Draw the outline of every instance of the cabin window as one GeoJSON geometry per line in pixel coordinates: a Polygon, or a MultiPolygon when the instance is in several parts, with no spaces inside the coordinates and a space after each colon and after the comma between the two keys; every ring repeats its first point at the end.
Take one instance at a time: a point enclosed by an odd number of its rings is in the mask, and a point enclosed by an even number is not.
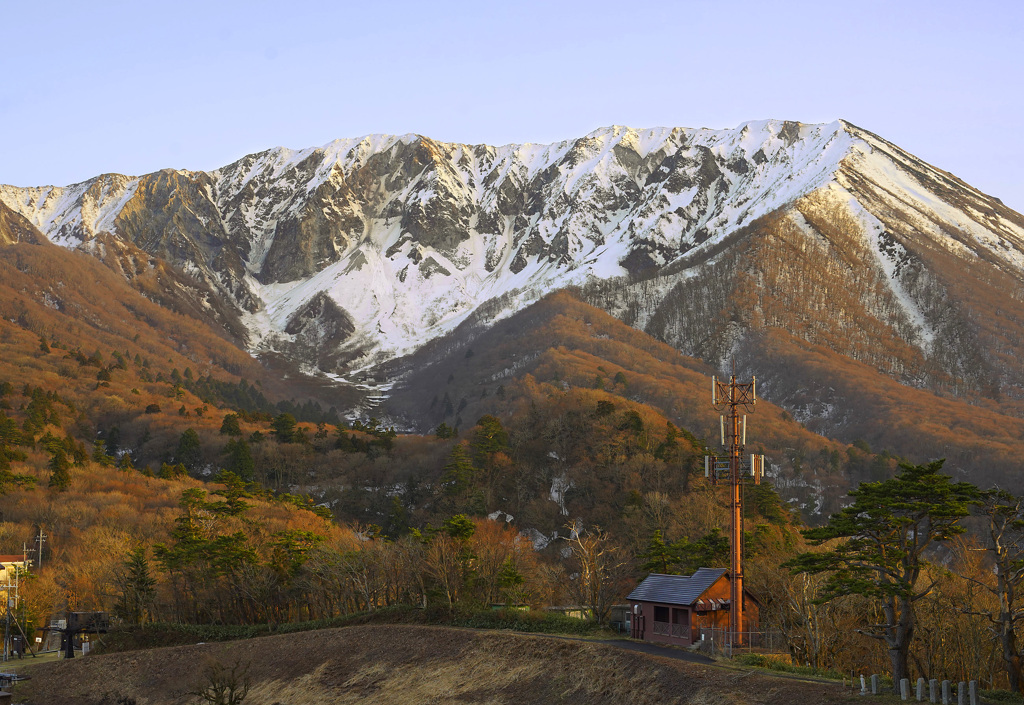
{"type": "Polygon", "coordinates": [[[661,606],[654,606],[654,621],[659,622],[669,622],[669,608],[661,606]]]}

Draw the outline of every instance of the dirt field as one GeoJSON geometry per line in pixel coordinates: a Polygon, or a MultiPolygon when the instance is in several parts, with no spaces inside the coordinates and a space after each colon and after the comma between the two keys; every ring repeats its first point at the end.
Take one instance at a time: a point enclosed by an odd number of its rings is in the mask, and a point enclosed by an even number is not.
{"type": "Polygon", "coordinates": [[[864,702],[838,686],[725,669],[623,650],[611,645],[501,632],[481,632],[449,628],[390,625],[349,627],[239,641],[110,654],[28,666],[19,669],[33,679],[17,684],[13,702],[35,705],[181,705],[201,702],[193,692],[210,682],[203,674],[210,665],[246,669],[252,685],[244,705],[449,704],[509,705],[663,703],[714,705],[864,702]]]}

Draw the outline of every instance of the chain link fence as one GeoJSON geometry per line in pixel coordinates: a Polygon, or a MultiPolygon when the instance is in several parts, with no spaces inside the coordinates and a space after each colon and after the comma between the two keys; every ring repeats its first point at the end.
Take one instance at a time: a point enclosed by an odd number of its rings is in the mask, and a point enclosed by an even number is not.
{"type": "Polygon", "coordinates": [[[707,654],[730,657],[735,654],[746,653],[784,653],[788,655],[787,643],[780,631],[758,631],[750,630],[741,632],[738,636],[723,628],[699,628],[694,636],[694,645],[707,654]]]}

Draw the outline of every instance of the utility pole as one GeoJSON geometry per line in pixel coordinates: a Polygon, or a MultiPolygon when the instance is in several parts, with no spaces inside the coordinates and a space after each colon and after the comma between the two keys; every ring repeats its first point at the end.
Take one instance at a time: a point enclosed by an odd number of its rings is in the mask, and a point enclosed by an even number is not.
{"type": "Polygon", "coordinates": [[[731,570],[730,581],[729,640],[731,646],[742,645],[744,628],[743,607],[742,527],[742,506],[741,485],[744,476],[753,478],[758,484],[763,473],[763,456],[750,456],[749,460],[744,459],[744,449],[746,442],[746,416],[740,413],[740,409],[752,414],[756,401],[756,377],[749,383],[737,383],[735,371],[728,382],[712,377],[712,405],[721,412],[720,424],[724,456],[706,456],[705,461],[705,475],[716,485],[718,479],[729,479],[731,524],[730,537],[731,570]]]}
{"type": "Polygon", "coordinates": [[[42,531],[42,526],[38,526],[38,533],[35,538],[35,542],[37,545],[37,570],[41,570],[42,565],[43,551],[44,544],[48,536],[42,531]]]}
{"type": "MultiPolygon", "coordinates": [[[[11,597],[11,586],[9,576],[5,575],[7,579],[7,583],[4,587],[5,611],[4,639],[3,648],[3,662],[8,661],[9,657],[11,641],[10,629],[11,615],[11,609],[13,601],[11,597]]],[[[4,573],[9,573],[11,570],[5,570],[4,573]]]]}
{"type": "MultiPolygon", "coordinates": [[[[9,660],[12,649],[12,634],[11,630],[12,618],[12,611],[17,607],[18,599],[19,569],[14,566],[7,568],[0,568],[4,573],[5,584],[1,586],[3,589],[5,606],[4,623],[3,652],[2,660],[5,662],[9,660]]],[[[14,618],[15,626],[18,623],[14,618]]]]}

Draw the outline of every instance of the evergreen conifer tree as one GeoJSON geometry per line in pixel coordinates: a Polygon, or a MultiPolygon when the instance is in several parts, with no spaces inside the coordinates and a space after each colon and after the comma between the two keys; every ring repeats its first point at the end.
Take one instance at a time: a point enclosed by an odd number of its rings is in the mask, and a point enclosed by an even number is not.
{"type": "Polygon", "coordinates": [[[59,492],[65,492],[70,486],[71,480],[69,471],[71,464],[63,448],[56,448],[49,463],[51,474],[48,484],[49,487],[54,489],[59,492]]]}
{"type": "Polygon", "coordinates": [[[853,504],[832,515],[827,526],[805,530],[804,535],[816,547],[839,539],[824,551],[803,553],[785,564],[795,572],[825,573],[827,577],[823,589],[823,601],[847,595],[862,595],[877,601],[884,620],[881,624],[868,624],[860,633],[884,641],[891,665],[893,684],[909,676],[909,652],[916,628],[915,603],[930,593],[932,586],[919,583],[926,564],[925,552],[935,544],[965,532],[959,521],[969,514],[970,505],[978,503],[980,491],[968,482],[953,483],[950,477],[939,473],[944,461],[939,460],[923,465],[902,464],[900,473],[891,479],[863,484],[849,494],[854,500],[853,504]]]}

